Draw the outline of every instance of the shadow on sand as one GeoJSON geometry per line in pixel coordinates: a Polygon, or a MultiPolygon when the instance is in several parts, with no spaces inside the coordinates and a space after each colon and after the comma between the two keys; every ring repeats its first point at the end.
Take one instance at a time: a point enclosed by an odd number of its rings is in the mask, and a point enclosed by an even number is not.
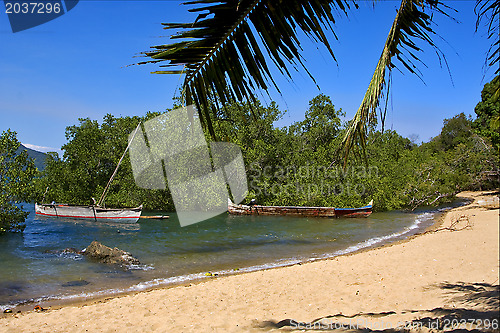
{"type": "Polygon", "coordinates": [[[499,332],[500,286],[484,283],[459,283],[443,283],[432,287],[443,291],[447,299],[446,306],[427,310],[409,310],[402,312],[360,313],[349,316],[340,314],[330,315],[315,319],[310,322],[301,322],[291,319],[284,319],[280,321],[264,321],[255,326],[264,330],[281,329],[285,331],[315,331],[368,332],[411,332],[415,331],[426,332],[499,332]],[[404,322],[403,326],[378,327],[361,324],[379,321],[398,322],[398,315],[410,316],[414,319],[404,322]],[[355,324],[349,325],[340,325],[348,322],[355,324]]]}

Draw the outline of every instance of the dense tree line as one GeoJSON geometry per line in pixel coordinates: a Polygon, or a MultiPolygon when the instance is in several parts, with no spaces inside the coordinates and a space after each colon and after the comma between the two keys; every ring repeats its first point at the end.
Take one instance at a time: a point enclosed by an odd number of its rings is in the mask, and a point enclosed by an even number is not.
{"type": "MultiPolygon", "coordinates": [[[[484,126],[480,124],[481,116],[474,122],[462,113],[444,121],[441,133],[429,142],[418,145],[391,130],[381,131],[373,124],[367,134],[366,159],[352,157],[345,168],[340,152],[342,134],[350,124],[343,120],[344,112],[336,108],[330,98],[321,94],[311,100],[303,120],[279,129],[273,124],[285,114],[273,103],[266,107],[256,103],[251,107],[234,103],[218,111],[214,129],[218,138],[238,144],[242,150],[248,178],[249,190],[248,199],[255,198],[259,203],[269,205],[348,206],[364,205],[373,198],[376,210],[388,210],[438,204],[453,199],[455,194],[463,190],[483,189],[498,186],[497,179],[488,176],[491,171],[498,171],[498,151],[494,149],[495,137],[484,135],[484,126]]],[[[81,119],[79,124],[67,128],[66,135],[68,143],[62,147],[64,153],[63,158],[50,154],[44,176],[38,182],[38,195],[48,186],[46,200],[82,204],[91,203],[91,198],[99,198],[106,184],[127,144],[128,136],[140,122],[155,117],[160,113],[150,113],[144,117],[115,117],[106,114],[102,123],[88,119],[81,119]]],[[[105,202],[109,206],[122,207],[142,204],[149,209],[173,210],[174,206],[168,191],[140,189],[135,185],[128,155],[119,169],[105,202]]],[[[498,107],[498,102],[491,105],[498,107]]]]}
{"type": "MultiPolygon", "coordinates": [[[[243,151],[250,189],[249,198],[256,198],[261,204],[328,206],[357,206],[366,204],[373,198],[376,210],[387,210],[439,204],[453,199],[455,194],[463,190],[478,190],[498,187],[498,178],[487,177],[489,171],[498,171],[498,154],[489,141],[472,130],[473,122],[463,114],[445,120],[440,134],[429,142],[418,145],[391,130],[382,132],[371,128],[367,135],[366,164],[363,158],[352,158],[344,169],[343,157],[339,152],[342,131],[350,124],[341,121],[342,110],[336,110],[331,100],[326,95],[319,95],[311,101],[304,120],[285,128],[275,128],[272,123],[280,118],[281,114],[274,104],[267,108],[259,107],[262,115],[255,123],[244,117],[235,118],[240,120],[226,125],[243,151]]],[[[234,114],[242,113],[243,107],[229,111],[234,114]]]]}
{"type": "MultiPolygon", "coordinates": [[[[373,123],[367,132],[366,157],[352,156],[345,167],[343,157],[339,152],[344,131],[351,124],[343,120],[343,109],[337,109],[329,97],[321,94],[311,100],[303,120],[281,128],[273,126],[284,114],[274,102],[264,107],[257,102],[251,107],[235,103],[213,112],[215,133],[220,141],[229,141],[239,145],[242,151],[247,173],[249,190],[247,200],[254,199],[265,205],[352,206],[364,205],[373,199],[375,210],[379,211],[439,204],[453,199],[455,194],[463,190],[498,189],[498,127],[499,101],[493,94],[496,85],[489,83],[484,86],[481,100],[476,107],[477,119],[473,121],[462,113],[445,120],[440,134],[428,142],[419,145],[391,130],[379,131],[373,123]]],[[[47,154],[45,170],[39,172],[26,153],[16,152],[20,145],[14,132],[5,130],[0,137],[0,231],[22,231],[26,214],[15,203],[21,201],[55,202],[77,204],[92,204],[92,198],[99,198],[127,145],[129,135],[138,125],[162,113],[147,113],[144,117],[115,117],[109,114],[100,122],[86,118],[66,129],[67,142],[62,148],[63,156],[53,153],[47,154]]],[[[136,186],[132,172],[129,156],[126,155],[106,196],[105,205],[112,207],[130,207],[143,204],[146,209],[174,210],[174,205],[169,191],[143,189],[136,186]]]]}

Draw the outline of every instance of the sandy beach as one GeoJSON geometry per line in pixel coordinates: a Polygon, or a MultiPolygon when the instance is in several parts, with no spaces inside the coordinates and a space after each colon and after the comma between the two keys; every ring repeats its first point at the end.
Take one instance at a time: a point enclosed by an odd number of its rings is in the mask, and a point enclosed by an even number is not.
{"type": "Polygon", "coordinates": [[[7,314],[0,318],[0,332],[236,332],[310,329],[316,331],[336,329],[357,330],[388,330],[406,328],[423,331],[439,329],[451,330],[459,328],[498,331],[499,253],[499,210],[492,203],[495,196],[477,192],[463,192],[460,196],[474,198],[474,203],[451,210],[434,228],[407,241],[345,256],[298,265],[236,275],[216,277],[187,285],[160,289],[38,312],[25,312],[17,314],[7,314]]]}

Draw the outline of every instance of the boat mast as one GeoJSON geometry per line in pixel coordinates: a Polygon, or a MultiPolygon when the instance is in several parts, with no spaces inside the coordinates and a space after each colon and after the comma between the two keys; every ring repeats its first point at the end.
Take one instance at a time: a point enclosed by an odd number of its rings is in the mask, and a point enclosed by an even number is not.
{"type": "Polygon", "coordinates": [[[130,139],[128,144],[117,165],[105,188],[96,206],[101,206],[104,200],[106,194],[109,189],[109,187],[115,176],[122,161],[126,154],[126,153],[130,146],[137,132],[140,127],[141,124],[140,121],[134,132],[131,139],[130,139]]]}

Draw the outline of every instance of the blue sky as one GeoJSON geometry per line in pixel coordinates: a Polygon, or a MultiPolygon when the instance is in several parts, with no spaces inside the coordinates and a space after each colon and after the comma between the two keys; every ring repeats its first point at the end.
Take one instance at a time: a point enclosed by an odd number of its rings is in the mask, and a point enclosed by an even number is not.
{"type": "MultiPolygon", "coordinates": [[[[151,46],[168,43],[169,31],[162,30],[161,22],[188,22],[195,19],[179,1],[111,1],[81,0],[73,10],[51,22],[13,34],[5,11],[0,12],[0,132],[9,128],[18,132],[18,139],[25,144],[49,148],[39,150],[58,150],[65,142],[65,127],[79,123],[77,118],[88,117],[99,120],[108,113],[118,116],[143,115],[149,111],[161,111],[172,106],[172,99],[182,81],[179,76],[149,74],[158,68],[154,66],[126,66],[142,60],[134,57],[151,46]]],[[[445,1],[458,10],[457,23],[445,17],[433,17],[437,24],[436,30],[446,39],[437,43],[446,55],[451,73],[451,79],[446,67],[441,67],[433,50],[425,47],[421,57],[427,67],[421,66],[425,83],[409,73],[395,71],[393,76],[392,97],[387,115],[386,128],[391,128],[405,136],[418,135],[420,141],[426,141],[439,134],[443,120],[462,112],[472,116],[483,85],[491,79],[493,71],[489,71],[483,81],[483,66],[489,43],[483,30],[475,34],[474,1],[445,1]]],[[[373,7],[371,1],[359,1],[361,9],[351,12],[349,18],[339,18],[334,28],[339,40],[331,40],[338,63],[332,60],[325,48],[303,39],[304,56],[308,68],[317,81],[321,91],[303,71],[296,73],[293,84],[282,78],[276,78],[283,95],[271,90],[270,95],[287,114],[276,125],[283,126],[302,119],[311,99],[321,92],[330,96],[337,108],[342,108],[350,119],[357,110],[368,85],[399,3],[398,1],[380,1],[373,7]]]]}

